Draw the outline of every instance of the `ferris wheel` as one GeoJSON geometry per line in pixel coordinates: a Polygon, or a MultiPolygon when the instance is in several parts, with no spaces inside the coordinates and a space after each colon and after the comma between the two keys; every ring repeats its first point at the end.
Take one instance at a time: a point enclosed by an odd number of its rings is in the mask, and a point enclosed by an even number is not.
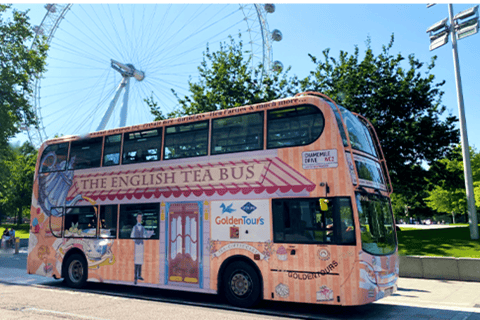
{"type": "Polygon", "coordinates": [[[172,112],[178,103],[172,90],[182,97],[188,94],[188,81],[196,82],[199,67],[208,44],[211,51],[216,51],[220,43],[240,34],[245,57],[250,59],[250,68],[263,66],[261,77],[282,68],[281,62],[273,60],[272,42],[282,40],[282,33],[277,29],[270,31],[266,16],[275,12],[274,4],[214,4],[206,5],[154,4],[138,5],[116,4],[46,4],[46,13],[40,25],[34,27],[37,36],[45,36],[50,47],[47,59],[47,71],[35,82],[33,105],[39,127],[26,128],[31,143],[38,146],[44,141],[57,135],[81,135],[94,131],[149,122],[154,119],[144,99],[151,98],[156,102],[164,114],[172,112]]]}

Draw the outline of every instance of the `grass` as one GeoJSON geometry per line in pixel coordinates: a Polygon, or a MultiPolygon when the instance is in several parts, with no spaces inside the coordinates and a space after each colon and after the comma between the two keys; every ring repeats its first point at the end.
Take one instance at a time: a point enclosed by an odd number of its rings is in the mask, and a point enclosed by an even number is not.
{"type": "MultiPolygon", "coordinates": [[[[480,258],[480,240],[471,240],[468,224],[457,224],[463,226],[454,228],[432,229],[418,229],[410,227],[400,227],[402,231],[397,232],[399,247],[399,255],[425,256],[433,256],[473,258],[480,258]]],[[[5,224],[0,226],[0,237],[6,227],[10,228],[13,227],[16,231],[16,237],[25,238],[29,238],[29,224],[22,224],[19,226],[11,224],[5,224]]]]}
{"type": "Polygon", "coordinates": [[[399,247],[399,255],[424,256],[435,256],[465,258],[480,258],[480,240],[470,240],[470,235],[469,226],[450,228],[438,229],[423,229],[407,228],[401,227],[402,231],[397,232],[399,247]]]}
{"type": "Polygon", "coordinates": [[[21,224],[18,226],[14,224],[4,224],[0,226],[0,238],[4,231],[7,226],[10,230],[13,227],[15,230],[15,237],[18,237],[24,239],[28,239],[29,237],[30,225],[28,224],[21,224]]]}

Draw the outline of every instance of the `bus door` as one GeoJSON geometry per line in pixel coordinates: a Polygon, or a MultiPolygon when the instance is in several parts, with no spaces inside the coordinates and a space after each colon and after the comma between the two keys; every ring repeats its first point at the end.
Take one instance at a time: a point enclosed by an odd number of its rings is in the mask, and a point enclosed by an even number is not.
{"type": "Polygon", "coordinates": [[[170,205],[169,211],[168,228],[169,232],[168,243],[168,281],[170,284],[175,283],[180,283],[199,284],[199,208],[198,203],[175,203],[170,205]]]}

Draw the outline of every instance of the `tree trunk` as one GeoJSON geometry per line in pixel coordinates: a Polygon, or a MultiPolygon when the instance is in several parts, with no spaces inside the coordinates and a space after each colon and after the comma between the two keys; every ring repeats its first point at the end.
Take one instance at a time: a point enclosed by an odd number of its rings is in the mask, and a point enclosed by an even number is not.
{"type": "Polygon", "coordinates": [[[18,209],[18,216],[17,225],[20,225],[22,222],[22,218],[23,208],[21,207],[19,208],[18,209]]]}

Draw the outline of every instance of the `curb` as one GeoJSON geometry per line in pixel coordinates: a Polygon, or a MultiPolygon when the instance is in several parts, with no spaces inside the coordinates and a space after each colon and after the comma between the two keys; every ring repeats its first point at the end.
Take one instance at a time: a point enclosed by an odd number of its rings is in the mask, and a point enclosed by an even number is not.
{"type": "Polygon", "coordinates": [[[480,281],[480,259],[466,258],[440,257],[418,256],[399,256],[400,260],[400,265],[399,276],[402,277],[416,278],[433,279],[451,280],[464,281],[480,281]]]}
{"type": "Polygon", "coordinates": [[[20,242],[19,247],[28,247],[28,245],[29,239],[27,238],[23,239],[20,239],[20,242]]]}

